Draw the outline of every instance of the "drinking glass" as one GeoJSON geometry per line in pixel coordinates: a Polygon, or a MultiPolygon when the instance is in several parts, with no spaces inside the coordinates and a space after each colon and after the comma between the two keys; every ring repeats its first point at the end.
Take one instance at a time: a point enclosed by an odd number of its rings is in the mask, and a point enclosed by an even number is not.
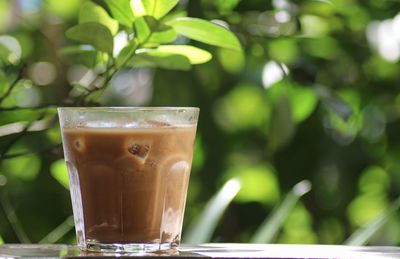
{"type": "Polygon", "coordinates": [[[67,107],[58,109],[60,121],[64,153],[69,175],[71,197],[78,245],[85,250],[93,251],[143,253],[159,251],[176,251],[180,242],[183,217],[192,159],[199,109],[192,107],[109,107],[94,108],[67,107]]]}

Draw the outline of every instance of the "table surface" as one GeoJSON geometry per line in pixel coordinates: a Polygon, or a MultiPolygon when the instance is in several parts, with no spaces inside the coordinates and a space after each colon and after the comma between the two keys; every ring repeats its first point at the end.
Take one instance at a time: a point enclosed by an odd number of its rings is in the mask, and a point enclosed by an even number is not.
{"type": "MultiPolygon", "coordinates": [[[[328,258],[345,259],[394,258],[400,258],[400,247],[390,247],[386,246],[378,247],[361,247],[334,245],[295,245],[273,244],[229,244],[213,243],[193,246],[189,245],[182,245],[179,250],[179,254],[173,255],[169,255],[170,258],[182,259],[193,258],[191,259],[210,258],[267,258],[271,259],[275,258],[300,259],[311,258],[318,259],[328,258]]],[[[143,255],[90,253],[81,251],[75,246],[65,245],[12,244],[0,245],[0,258],[77,258],[81,259],[86,257],[91,259],[98,258],[123,257],[127,258],[132,257],[143,257],[143,255]]],[[[157,257],[165,257],[165,255],[154,255],[146,256],[146,259],[157,257]]]]}

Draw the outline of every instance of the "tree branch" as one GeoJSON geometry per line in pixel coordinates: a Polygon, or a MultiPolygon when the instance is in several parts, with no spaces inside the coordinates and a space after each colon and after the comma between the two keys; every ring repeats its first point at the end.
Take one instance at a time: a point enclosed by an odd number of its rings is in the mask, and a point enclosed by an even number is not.
{"type": "Polygon", "coordinates": [[[0,127],[0,137],[24,132],[42,131],[52,127],[56,121],[57,116],[55,115],[49,119],[45,120],[40,120],[33,121],[27,124],[26,122],[17,122],[8,124],[1,126],[0,127]],[[29,127],[26,129],[24,128],[29,127]]]}
{"type": "MultiPolygon", "coordinates": [[[[80,103],[82,101],[83,103],[87,103],[87,98],[91,95],[98,91],[105,90],[105,89],[111,81],[114,76],[120,71],[120,69],[114,68],[114,64],[113,64],[109,67],[108,67],[106,71],[108,72],[112,69],[111,73],[107,73],[107,74],[104,81],[101,86],[97,87],[95,87],[84,93],[77,99],[76,103],[80,103]]],[[[137,49],[138,49],[145,45],[150,38],[153,33],[152,31],[147,37],[146,39],[145,39],[135,47],[131,49],[122,62],[120,66],[120,68],[124,67],[127,63],[135,54],[137,49]]],[[[100,76],[97,76],[92,82],[94,85],[94,82],[100,78],[100,76]]]]}
{"type": "Polygon", "coordinates": [[[11,226],[11,227],[18,239],[21,243],[31,243],[31,242],[23,228],[11,203],[8,196],[8,194],[4,189],[2,190],[1,191],[0,200],[0,204],[3,209],[6,216],[6,218],[11,226]]]}
{"type": "Polygon", "coordinates": [[[22,77],[22,74],[24,70],[25,66],[25,63],[20,69],[15,80],[14,80],[8,88],[6,92],[0,97],[0,104],[10,95],[13,89],[17,84],[22,77]]]}
{"type": "Polygon", "coordinates": [[[16,106],[4,107],[0,107],[0,112],[16,111],[19,110],[30,110],[47,109],[55,108],[59,105],[55,104],[45,104],[41,105],[32,107],[24,107],[16,106]]]}
{"type": "Polygon", "coordinates": [[[37,149],[23,152],[19,152],[10,154],[5,154],[4,156],[0,156],[0,161],[8,159],[17,158],[15,157],[25,156],[27,155],[40,153],[55,149],[61,147],[61,144],[55,144],[57,145],[53,145],[37,149]]]}
{"type": "Polygon", "coordinates": [[[15,137],[10,141],[9,141],[1,152],[0,155],[0,157],[4,157],[11,147],[21,138],[25,135],[25,133],[29,131],[29,130],[36,121],[40,121],[45,117],[46,113],[47,112],[43,112],[38,118],[37,120],[29,122],[28,124],[24,126],[17,136],[15,137]]]}

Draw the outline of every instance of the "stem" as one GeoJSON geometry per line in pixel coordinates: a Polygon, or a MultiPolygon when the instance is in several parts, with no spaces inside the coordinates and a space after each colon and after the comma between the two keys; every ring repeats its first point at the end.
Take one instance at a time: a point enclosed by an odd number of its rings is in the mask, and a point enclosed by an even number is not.
{"type": "Polygon", "coordinates": [[[69,216],[67,219],[49,233],[41,240],[40,239],[39,244],[52,244],[58,241],[59,240],[71,231],[74,227],[74,225],[73,216],[69,216]]]}
{"type": "MultiPolygon", "coordinates": [[[[101,90],[105,90],[114,76],[119,72],[121,68],[125,66],[130,59],[135,55],[137,49],[138,49],[145,45],[150,38],[153,32],[151,30],[151,33],[140,43],[135,47],[132,48],[128,54],[121,63],[120,68],[117,69],[118,68],[113,69],[111,73],[107,73],[106,77],[102,85],[98,87],[92,89],[87,92],[87,93],[83,94],[79,100],[84,102],[84,103],[88,102],[85,100],[91,95],[96,92],[101,90]]],[[[110,71],[110,70],[116,66],[114,66],[115,62],[113,62],[113,64],[105,71],[110,71]]],[[[93,80],[91,84],[95,82],[99,77],[99,76],[93,80]]]]}
{"type": "Polygon", "coordinates": [[[40,153],[50,150],[55,149],[61,147],[61,145],[59,144],[55,145],[53,145],[38,149],[34,150],[31,150],[23,152],[19,152],[11,154],[7,154],[3,156],[0,157],[0,161],[3,160],[10,159],[22,156],[33,154],[40,153]]]}
{"type": "Polygon", "coordinates": [[[0,112],[4,112],[20,110],[29,110],[46,109],[50,109],[54,108],[58,106],[58,104],[45,104],[41,105],[33,107],[21,107],[17,106],[5,107],[0,107],[0,112]]]}
{"type": "Polygon", "coordinates": [[[31,242],[23,228],[12,205],[12,204],[9,199],[8,195],[5,190],[2,190],[2,192],[0,198],[0,204],[4,211],[7,219],[13,230],[19,241],[19,242],[24,243],[31,243],[31,242]]]}
{"type": "Polygon", "coordinates": [[[20,69],[16,78],[11,84],[8,88],[6,92],[0,97],[0,104],[10,95],[13,89],[17,84],[18,83],[22,76],[23,71],[25,67],[25,65],[23,65],[20,69]]]}
{"type": "MultiPolygon", "coordinates": [[[[5,155],[14,144],[21,138],[22,138],[36,120],[28,123],[19,134],[5,145],[5,147],[0,154],[0,158],[4,157],[5,155]]],[[[38,118],[37,120],[41,120],[45,116],[46,112],[43,112],[38,118]]]]}

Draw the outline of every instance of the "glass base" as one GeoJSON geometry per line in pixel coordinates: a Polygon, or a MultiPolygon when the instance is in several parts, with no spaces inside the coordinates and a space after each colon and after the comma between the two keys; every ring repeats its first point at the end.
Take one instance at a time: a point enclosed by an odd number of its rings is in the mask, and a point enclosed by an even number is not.
{"type": "Polygon", "coordinates": [[[101,243],[93,241],[87,241],[84,250],[91,252],[114,253],[120,253],[143,254],[162,254],[173,255],[178,253],[178,243],[128,243],[124,244],[116,243],[101,243]]]}

